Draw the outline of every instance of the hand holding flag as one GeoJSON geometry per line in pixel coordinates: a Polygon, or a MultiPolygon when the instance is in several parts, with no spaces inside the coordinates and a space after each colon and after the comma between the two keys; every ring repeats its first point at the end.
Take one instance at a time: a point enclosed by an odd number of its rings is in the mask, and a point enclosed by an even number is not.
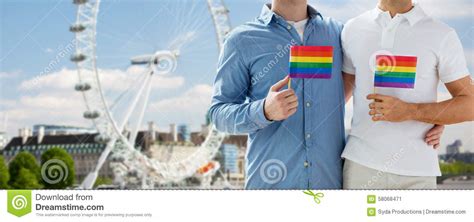
{"type": "Polygon", "coordinates": [[[417,56],[376,55],[376,70],[374,75],[374,93],[367,96],[367,99],[374,101],[368,105],[370,109],[369,113],[372,117],[372,121],[382,121],[382,120],[394,122],[399,122],[413,119],[413,115],[416,115],[416,104],[407,103],[397,98],[391,96],[376,94],[375,89],[377,87],[412,89],[415,87],[417,56]]]}
{"type": "Polygon", "coordinates": [[[298,105],[298,99],[293,89],[280,90],[289,83],[289,76],[287,76],[275,84],[271,87],[265,100],[264,107],[264,111],[265,117],[269,120],[277,121],[286,119],[295,113],[297,109],[298,105]]]}
{"type": "Polygon", "coordinates": [[[369,94],[367,97],[368,100],[373,100],[375,101],[369,104],[369,115],[371,115],[373,121],[381,121],[400,122],[413,119],[417,112],[416,104],[410,103],[405,102],[395,97],[385,95],[377,94],[369,94]]]}

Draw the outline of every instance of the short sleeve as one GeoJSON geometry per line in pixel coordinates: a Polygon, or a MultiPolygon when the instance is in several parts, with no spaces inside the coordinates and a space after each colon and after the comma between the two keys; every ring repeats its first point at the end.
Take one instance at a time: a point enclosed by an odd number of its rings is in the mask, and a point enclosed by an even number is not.
{"type": "Polygon", "coordinates": [[[462,78],[469,75],[469,71],[468,71],[462,45],[455,31],[453,30],[446,35],[441,44],[438,56],[438,73],[440,80],[444,83],[448,83],[462,78]]]}
{"type": "Polygon", "coordinates": [[[345,26],[342,31],[341,36],[341,42],[343,54],[343,60],[342,71],[348,74],[352,74],[355,75],[355,68],[352,61],[350,52],[349,48],[350,44],[348,43],[349,39],[347,36],[347,26],[345,26]]]}

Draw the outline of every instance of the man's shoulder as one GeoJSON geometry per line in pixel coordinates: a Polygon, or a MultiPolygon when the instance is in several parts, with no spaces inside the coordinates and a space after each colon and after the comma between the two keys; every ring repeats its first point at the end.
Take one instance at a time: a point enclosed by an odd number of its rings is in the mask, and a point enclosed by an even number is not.
{"type": "Polygon", "coordinates": [[[341,38],[343,42],[347,42],[356,39],[358,35],[353,33],[357,33],[360,32],[362,27],[366,27],[369,22],[370,24],[371,19],[369,18],[373,18],[371,14],[372,13],[371,11],[367,11],[367,12],[361,14],[348,20],[344,25],[341,35],[341,38]]]}
{"type": "Polygon", "coordinates": [[[421,30],[419,31],[425,31],[429,32],[431,31],[437,33],[437,36],[444,36],[448,34],[453,31],[455,30],[447,24],[437,19],[430,16],[427,16],[424,18],[415,25],[418,26],[414,28],[419,29],[421,30]]]}
{"type": "Polygon", "coordinates": [[[324,25],[331,29],[332,29],[340,33],[341,32],[343,27],[343,23],[338,20],[335,19],[331,17],[325,16],[322,17],[323,25],[324,25]]]}
{"type": "Polygon", "coordinates": [[[227,35],[225,39],[225,42],[231,44],[236,44],[247,38],[251,38],[256,33],[263,31],[264,31],[263,26],[257,21],[250,21],[252,22],[247,22],[232,29],[227,35]]]}
{"type": "Polygon", "coordinates": [[[370,10],[348,20],[344,25],[344,29],[349,29],[351,28],[360,26],[362,24],[368,24],[366,23],[374,20],[371,20],[372,16],[372,10],[370,10]]]}

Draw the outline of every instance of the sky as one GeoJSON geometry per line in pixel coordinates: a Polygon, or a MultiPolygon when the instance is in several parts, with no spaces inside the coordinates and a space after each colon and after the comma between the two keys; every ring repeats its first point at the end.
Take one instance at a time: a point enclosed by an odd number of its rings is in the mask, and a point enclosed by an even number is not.
{"type": "MultiPolygon", "coordinates": [[[[213,25],[205,1],[137,0],[102,0],[98,21],[97,48],[98,63],[107,99],[113,102],[144,68],[130,65],[129,58],[137,55],[154,53],[161,50],[174,50],[179,51],[176,69],[172,73],[154,76],[149,104],[143,123],[155,120],[160,130],[166,130],[169,123],[188,124],[195,131],[205,120],[205,113],[209,105],[218,54],[218,50],[213,25]]],[[[0,118],[8,116],[6,131],[12,136],[16,135],[20,127],[30,127],[34,124],[54,124],[90,126],[90,122],[83,119],[82,114],[85,108],[81,95],[72,89],[77,81],[77,74],[74,64],[69,61],[74,45],[74,35],[68,31],[68,27],[75,21],[76,9],[71,0],[0,0],[0,118]]],[[[448,24],[456,30],[464,47],[469,70],[474,71],[474,12],[472,0],[420,0],[419,3],[428,14],[448,24]]],[[[325,16],[329,16],[343,22],[376,6],[376,0],[338,0],[310,1],[312,5],[325,16]]],[[[230,12],[230,23],[234,27],[254,19],[259,13],[263,4],[267,2],[263,0],[227,0],[225,3],[230,12]]],[[[463,140],[465,149],[474,151],[474,123],[466,123],[447,127],[442,143],[443,147],[458,138],[463,140]]],[[[450,98],[445,88],[440,87],[440,98],[450,98]]],[[[348,105],[346,123],[350,126],[351,105],[348,105]]],[[[115,116],[120,117],[120,110],[115,116]]]]}

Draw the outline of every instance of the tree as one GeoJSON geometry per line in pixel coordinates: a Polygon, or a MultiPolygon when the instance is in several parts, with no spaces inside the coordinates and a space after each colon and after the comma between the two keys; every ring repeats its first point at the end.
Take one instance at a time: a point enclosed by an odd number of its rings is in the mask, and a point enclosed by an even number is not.
{"type": "Polygon", "coordinates": [[[42,179],[42,183],[46,189],[62,189],[70,187],[74,184],[75,180],[75,176],[74,161],[70,154],[65,150],[61,148],[51,148],[43,153],[41,156],[42,173],[41,171],[42,179]]]}
{"type": "Polygon", "coordinates": [[[9,178],[10,180],[10,175],[3,156],[0,156],[0,189],[7,189],[9,188],[8,184],[9,178]]]}
{"type": "Polygon", "coordinates": [[[28,152],[24,151],[17,154],[14,158],[9,164],[9,171],[10,177],[9,184],[11,188],[18,189],[27,189],[40,188],[35,186],[37,185],[39,186],[40,174],[40,169],[34,156],[28,152]]]}
{"type": "Polygon", "coordinates": [[[41,184],[39,183],[37,178],[35,174],[31,171],[25,168],[20,168],[20,169],[17,176],[11,186],[12,187],[19,189],[38,189],[42,188],[41,184]]]}
{"type": "Polygon", "coordinates": [[[455,161],[457,162],[449,163],[440,163],[440,168],[443,175],[455,175],[470,174],[474,173],[474,164],[470,164],[459,161],[455,161]]]}

